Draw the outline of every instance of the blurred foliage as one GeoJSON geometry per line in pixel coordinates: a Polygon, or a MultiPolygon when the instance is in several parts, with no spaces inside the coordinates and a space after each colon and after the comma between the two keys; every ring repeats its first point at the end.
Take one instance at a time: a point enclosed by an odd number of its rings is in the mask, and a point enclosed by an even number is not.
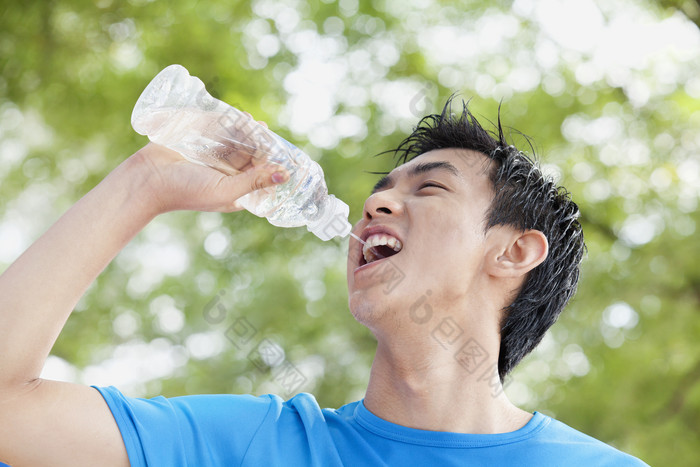
{"type": "MultiPolygon", "coordinates": [[[[560,179],[581,207],[588,248],[578,295],[541,345],[514,373],[506,392],[521,407],[546,413],[656,465],[696,465],[700,433],[700,270],[697,234],[700,187],[700,38],[697,3],[690,1],[456,1],[399,0],[245,1],[47,0],[39,3],[14,0],[0,6],[0,266],[3,270],[57,217],[145,141],[128,125],[132,106],[148,81],[163,67],[178,62],[202,79],[214,96],[252,113],[321,162],[331,191],[349,203],[355,220],[376,177],[367,172],[392,169],[390,157],[370,157],[397,144],[424,113],[437,111],[452,92],[471,99],[474,113],[495,122],[499,103],[503,122],[534,138],[545,169],[560,179]]],[[[251,215],[179,212],[157,218],[112,263],[80,302],[48,360],[46,374],[93,384],[115,384],[131,395],[237,392],[289,394],[274,372],[247,357],[259,342],[274,343],[306,380],[296,389],[314,393],[322,406],[338,406],[363,396],[374,348],[373,336],[351,318],[345,299],[345,241],[323,243],[301,229],[278,229],[251,215]]]]}

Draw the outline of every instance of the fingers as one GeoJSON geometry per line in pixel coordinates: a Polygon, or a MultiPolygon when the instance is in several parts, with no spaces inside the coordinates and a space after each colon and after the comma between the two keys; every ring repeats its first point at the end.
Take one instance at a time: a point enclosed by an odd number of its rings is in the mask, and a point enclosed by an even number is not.
{"type": "MultiPolygon", "coordinates": [[[[244,172],[242,175],[248,175],[248,182],[249,192],[269,187],[274,185],[283,183],[288,180],[289,176],[288,172],[282,167],[275,164],[265,164],[267,165],[244,172]]],[[[245,182],[241,181],[242,184],[245,188],[245,182]]]]}
{"type": "Polygon", "coordinates": [[[255,149],[247,145],[233,141],[229,141],[225,147],[220,149],[217,154],[217,158],[225,161],[227,165],[233,168],[238,172],[242,172],[248,169],[253,165],[253,161],[255,154],[255,149]]]}
{"type": "MultiPolygon", "coordinates": [[[[255,167],[260,166],[266,164],[268,159],[268,155],[262,151],[256,150],[256,147],[249,147],[248,150],[253,152],[251,152],[245,156],[249,156],[244,167],[238,170],[242,171],[247,169],[251,166],[255,167]]],[[[260,125],[267,129],[268,127],[267,123],[263,121],[255,121],[260,125]]],[[[243,112],[250,120],[255,118],[248,112],[243,112]]]]}
{"type": "MultiPolygon", "coordinates": [[[[254,167],[240,174],[231,177],[227,177],[224,181],[226,185],[223,191],[230,200],[237,200],[251,192],[267,188],[287,182],[289,179],[289,173],[282,167],[276,164],[265,164],[265,165],[254,167]]],[[[243,209],[238,203],[234,201],[233,206],[233,210],[243,209]]]]}
{"type": "MultiPolygon", "coordinates": [[[[256,122],[266,128],[268,128],[268,126],[266,122],[262,121],[258,121],[256,122]]],[[[252,119],[254,119],[254,117],[249,112],[243,111],[243,113],[247,116],[252,119]]]]}

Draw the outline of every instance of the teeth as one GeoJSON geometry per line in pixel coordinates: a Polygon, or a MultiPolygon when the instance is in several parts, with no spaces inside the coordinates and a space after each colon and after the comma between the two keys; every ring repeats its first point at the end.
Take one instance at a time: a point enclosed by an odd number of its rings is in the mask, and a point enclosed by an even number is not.
{"type": "Polygon", "coordinates": [[[388,246],[398,253],[402,248],[402,243],[397,239],[392,236],[384,234],[376,234],[368,237],[363,246],[363,254],[367,264],[378,259],[379,259],[372,248],[376,246],[384,245],[388,246]]]}

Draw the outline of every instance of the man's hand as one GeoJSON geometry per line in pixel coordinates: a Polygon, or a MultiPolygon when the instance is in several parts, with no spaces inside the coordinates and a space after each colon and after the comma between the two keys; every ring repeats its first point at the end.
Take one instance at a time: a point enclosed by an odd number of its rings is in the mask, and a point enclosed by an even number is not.
{"type": "Polygon", "coordinates": [[[143,174],[143,193],[148,197],[156,213],[161,213],[174,210],[187,210],[231,212],[243,209],[236,201],[241,197],[253,191],[288,181],[289,175],[283,167],[275,164],[251,165],[243,172],[233,175],[226,175],[214,169],[187,161],[178,153],[162,146],[150,143],[128,159],[127,163],[133,166],[134,170],[143,174]]]}

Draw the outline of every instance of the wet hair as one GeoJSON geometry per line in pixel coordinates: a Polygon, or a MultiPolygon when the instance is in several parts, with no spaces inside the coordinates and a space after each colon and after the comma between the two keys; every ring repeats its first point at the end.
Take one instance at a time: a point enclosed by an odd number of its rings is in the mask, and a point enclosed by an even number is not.
{"type": "Polygon", "coordinates": [[[537,346],[575,292],[579,276],[579,268],[585,249],[582,229],[578,220],[580,211],[565,188],[559,186],[549,177],[543,174],[534,158],[534,150],[529,139],[524,137],[533,153],[532,159],[506,141],[499,112],[495,131],[486,131],[468,109],[468,103],[462,101],[462,115],[455,115],[452,111],[453,95],[445,105],[441,114],[428,115],[422,119],[412,133],[393,152],[397,158],[397,166],[432,150],[453,148],[477,151],[487,156],[489,162],[487,170],[495,194],[485,218],[485,230],[501,225],[510,226],[521,231],[532,229],[541,231],[549,242],[549,252],[545,261],[529,272],[514,301],[504,309],[500,325],[501,342],[498,363],[498,372],[501,380],[530,352],[537,346]]]}

